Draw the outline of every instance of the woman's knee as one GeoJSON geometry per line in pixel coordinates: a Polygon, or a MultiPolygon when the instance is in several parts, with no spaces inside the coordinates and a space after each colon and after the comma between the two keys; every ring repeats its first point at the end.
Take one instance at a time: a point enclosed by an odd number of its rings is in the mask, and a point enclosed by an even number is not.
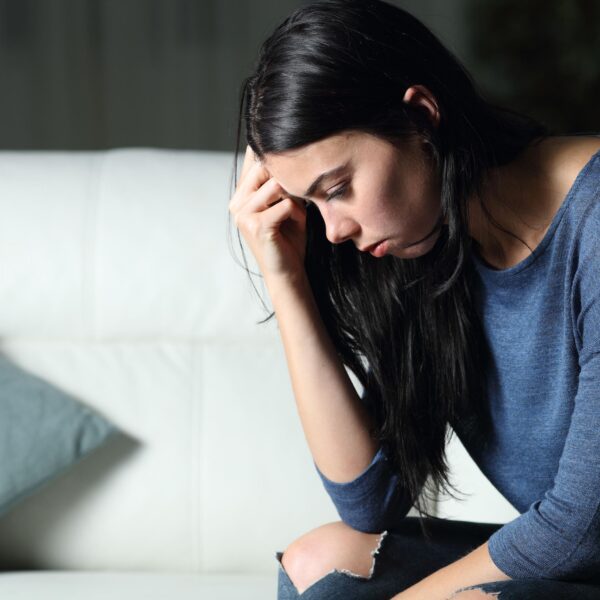
{"type": "Polygon", "coordinates": [[[313,529],[291,543],[285,550],[281,558],[282,565],[291,581],[300,593],[327,574],[336,569],[349,571],[354,574],[366,577],[370,574],[373,561],[373,553],[380,543],[381,533],[364,533],[353,529],[341,521],[336,521],[313,529]]]}

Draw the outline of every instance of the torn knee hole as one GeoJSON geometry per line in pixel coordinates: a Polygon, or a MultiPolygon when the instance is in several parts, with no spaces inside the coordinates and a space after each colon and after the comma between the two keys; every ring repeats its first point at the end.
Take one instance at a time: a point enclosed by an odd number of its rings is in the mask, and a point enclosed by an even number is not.
{"type": "Polygon", "coordinates": [[[331,574],[338,573],[347,576],[360,579],[368,580],[373,577],[376,561],[376,557],[380,550],[384,539],[388,534],[387,530],[379,535],[375,548],[370,553],[372,559],[369,571],[366,575],[356,573],[350,569],[340,568],[334,568],[313,580],[308,580],[300,581],[296,576],[293,580],[291,574],[288,572],[283,564],[283,552],[277,552],[276,557],[279,563],[280,568],[293,586],[299,595],[305,592],[307,589],[331,574]]]}
{"type": "Polygon", "coordinates": [[[372,550],[370,554],[372,558],[371,565],[369,571],[367,575],[363,575],[355,573],[350,570],[346,569],[333,569],[332,572],[338,572],[349,576],[354,577],[365,579],[371,579],[373,575],[375,567],[376,561],[376,556],[379,552],[383,542],[384,538],[389,534],[387,530],[381,533],[377,541],[376,547],[372,550]]]}

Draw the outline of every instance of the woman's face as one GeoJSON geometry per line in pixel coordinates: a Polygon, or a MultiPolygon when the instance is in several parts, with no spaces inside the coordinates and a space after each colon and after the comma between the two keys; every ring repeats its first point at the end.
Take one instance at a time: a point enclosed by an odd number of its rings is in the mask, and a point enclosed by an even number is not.
{"type": "Polygon", "coordinates": [[[336,244],[351,240],[360,251],[373,250],[373,245],[385,240],[385,244],[379,245],[374,256],[390,254],[400,258],[416,258],[430,251],[439,235],[439,228],[429,237],[441,214],[439,179],[421,142],[416,137],[406,141],[400,149],[385,140],[363,132],[349,131],[329,137],[301,148],[275,154],[266,154],[262,163],[269,173],[284,189],[286,195],[301,203],[314,203],[319,211],[326,226],[326,236],[331,243],[336,244]],[[334,173],[322,179],[315,189],[313,182],[323,174],[334,169],[334,173]]]}

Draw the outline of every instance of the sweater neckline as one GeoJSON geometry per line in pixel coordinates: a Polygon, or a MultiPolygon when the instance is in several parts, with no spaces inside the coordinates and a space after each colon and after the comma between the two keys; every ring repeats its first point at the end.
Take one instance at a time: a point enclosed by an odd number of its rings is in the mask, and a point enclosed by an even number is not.
{"type": "Polygon", "coordinates": [[[564,214],[571,203],[582,183],[596,160],[600,159],[600,150],[597,150],[590,158],[577,175],[572,185],[569,189],[561,205],[555,214],[551,223],[540,243],[537,246],[529,255],[517,264],[505,269],[496,269],[489,266],[474,250],[471,254],[477,269],[488,279],[499,281],[517,274],[531,265],[545,250],[553,238],[556,230],[564,214]]]}

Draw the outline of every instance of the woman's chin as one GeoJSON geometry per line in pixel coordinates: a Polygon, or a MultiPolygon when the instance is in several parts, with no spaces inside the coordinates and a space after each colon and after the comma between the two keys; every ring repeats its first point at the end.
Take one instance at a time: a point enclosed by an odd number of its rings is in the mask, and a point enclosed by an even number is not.
{"type": "Polygon", "coordinates": [[[388,254],[403,259],[407,259],[418,258],[425,255],[431,251],[435,245],[440,235],[440,231],[437,231],[436,233],[427,239],[415,245],[390,244],[388,254]]]}

